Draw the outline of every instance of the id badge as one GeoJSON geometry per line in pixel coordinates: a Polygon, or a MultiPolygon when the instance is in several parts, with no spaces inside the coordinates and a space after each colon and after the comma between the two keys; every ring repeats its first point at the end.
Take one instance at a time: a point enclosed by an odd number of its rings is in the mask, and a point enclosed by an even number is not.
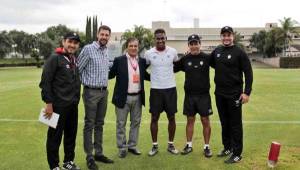
{"type": "Polygon", "coordinates": [[[139,83],[140,79],[138,74],[133,74],[133,83],[139,83]]]}

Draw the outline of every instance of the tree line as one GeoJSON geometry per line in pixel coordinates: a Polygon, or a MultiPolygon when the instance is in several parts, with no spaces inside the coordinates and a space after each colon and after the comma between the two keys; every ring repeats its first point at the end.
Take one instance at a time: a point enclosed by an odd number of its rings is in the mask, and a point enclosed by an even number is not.
{"type": "MultiPolygon", "coordinates": [[[[9,53],[14,52],[21,54],[23,58],[27,55],[36,56],[44,56],[45,59],[52,53],[54,48],[60,46],[62,38],[64,34],[73,30],[64,25],[60,25],[48,27],[44,32],[34,34],[30,34],[23,31],[14,30],[8,31],[0,31],[0,58],[2,58],[9,53]]],[[[292,42],[292,37],[299,34],[299,30],[297,30],[296,26],[298,22],[289,18],[284,18],[283,20],[279,20],[281,27],[275,27],[269,30],[262,30],[252,35],[250,41],[250,46],[256,48],[258,52],[267,57],[271,57],[276,56],[286,50],[289,49],[292,42]]],[[[146,49],[149,49],[152,45],[153,47],[154,39],[150,29],[135,25],[132,30],[128,29],[125,31],[121,37],[121,43],[123,43],[122,50],[126,48],[124,43],[127,38],[134,37],[138,39],[140,44],[139,49],[139,53],[146,49]]],[[[85,33],[76,31],[80,35],[82,42],[81,47],[97,39],[98,20],[97,16],[90,17],[88,16],[86,20],[86,26],[85,33]]],[[[235,32],[235,41],[234,43],[243,48],[242,37],[239,33],[235,32]]],[[[101,21],[100,25],[102,25],[101,21]]]]}
{"type": "Polygon", "coordinates": [[[279,55],[277,54],[283,53],[283,55],[287,55],[285,53],[286,51],[290,51],[291,44],[293,40],[293,37],[298,37],[300,31],[298,27],[298,31],[296,26],[298,22],[290,18],[288,18],[284,17],[283,20],[279,20],[281,26],[279,27],[274,27],[269,30],[262,30],[257,33],[253,34],[250,40],[250,44],[251,46],[256,48],[258,52],[259,53],[263,55],[263,57],[274,57],[279,55]]]}

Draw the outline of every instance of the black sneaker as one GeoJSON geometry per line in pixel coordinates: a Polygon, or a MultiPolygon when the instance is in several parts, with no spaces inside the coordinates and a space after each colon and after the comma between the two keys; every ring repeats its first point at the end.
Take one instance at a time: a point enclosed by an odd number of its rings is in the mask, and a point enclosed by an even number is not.
{"type": "Polygon", "coordinates": [[[232,151],[228,149],[224,149],[220,151],[217,155],[217,157],[224,157],[229,155],[233,152],[232,151]]]}
{"type": "Polygon", "coordinates": [[[97,162],[98,161],[105,163],[109,163],[108,164],[114,163],[114,161],[103,155],[95,155],[94,158],[97,162]]]}
{"type": "Polygon", "coordinates": [[[241,161],[242,157],[241,156],[237,156],[233,155],[231,156],[226,160],[223,162],[227,164],[237,163],[241,161]]]}
{"type": "Polygon", "coordinates": [[[158,145],[153,145],[151,150],[150,150],[148,154],[149,156],[153,156],[157,154],[158,152],[158,145]]]}
{"type": "Polygon", "coordinates": [[[205,147],[204,151],[204,155],[207,159],[208,158],[212,157],[212,153],[209,147],[205,147]]]}
{"type": "Polygon", "coordinates": [[[87,166],[89,170],[98,170],[98,167],[93,159],[91,159],[87,161],[87,166]]]}
{"type": "Polygon", "coordinates": [[[76,165],[73,161],[68,161],[70,162],[65,162],[62,167],[62,170],[79,170],[81,169],[77,166],[76,165]]]}
{"type": "Polygon", "coordinates": [[[175,154],[175,155],[179,153],[179,151],[175,148],[174,144],[168,144],[168,146],[167,151],[168,151],[173,154],[175,154]]]}
{"type": "Polygon", "coordinates": [[[188,146],[187,144],[185,147],[181,152],[182,155],[186,155],[192,152],[193,150],[193,148],[188,146]]]}

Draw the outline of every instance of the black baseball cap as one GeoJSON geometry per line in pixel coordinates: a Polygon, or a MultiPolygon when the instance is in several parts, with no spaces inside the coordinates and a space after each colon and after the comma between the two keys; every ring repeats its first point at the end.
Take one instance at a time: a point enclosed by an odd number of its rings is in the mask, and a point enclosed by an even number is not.
{"type": "Polygon", "coordinates": [[[69,32],[64,35],[64,39],[70,39],[75,40],[79,42],[80,42],[80,38],[79,35],[75,32],[69,32]]]}
{"type": "Polygon", "coordinates": [[[199,35],[195,34],[193,34],[189,36],[188,39],[188,43],[193,42],[191,41],[195,41],[201,43],[201,41],[199,35]]]}
{"type": "Polygon", "coordinates": [[[233,28],[229,26],[225,26],[221,29],[221,33],[219,34],[222,34],[226,32],[230,33],[234,33],[233,28]]]}

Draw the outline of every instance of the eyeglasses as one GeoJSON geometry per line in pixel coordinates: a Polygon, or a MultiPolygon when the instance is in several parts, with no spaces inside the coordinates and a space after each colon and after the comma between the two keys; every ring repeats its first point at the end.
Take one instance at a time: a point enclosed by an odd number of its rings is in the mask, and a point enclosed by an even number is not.
{"type": "Polygon", "coordinates": [[[165,37],[158,37],[154,38],[158,41],[161,40],[165,40],[167,38],[165,37]]]}

